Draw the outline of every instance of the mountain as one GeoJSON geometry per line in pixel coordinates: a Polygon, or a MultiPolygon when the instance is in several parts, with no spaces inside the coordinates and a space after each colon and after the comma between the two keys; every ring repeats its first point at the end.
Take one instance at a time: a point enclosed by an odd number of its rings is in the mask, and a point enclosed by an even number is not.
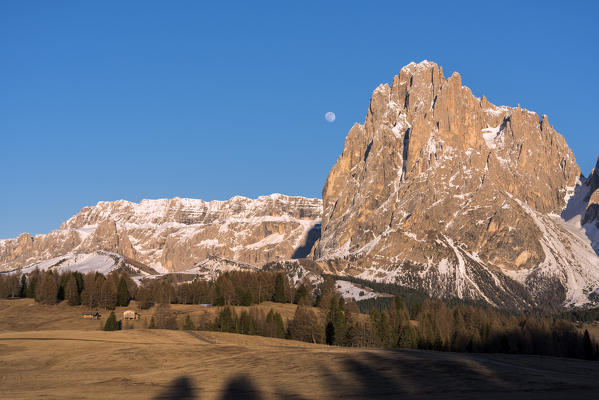
{"type": "Polygon", "coordinates": [[[172,199],[146,200],[136,203],[122,200],[111,202],[100,202],[95,206],[83,208],[80,212],[61,225],[60,229],[47,234],[31,236],[25,233],[14,239],[0,241],[0,270],[9,270],[29,267],[41,262],[44,268],[52,267],[52,259],[56,263],[65,258],[77,265],[83,255],[93,255],[100,251],[117,255],[126,264],[153,274],[188,270],[194,268],[213,269],[215,260],[221,259],[223,268],[231,265],[229,261],[260,266],[268,262],[307,256],[318,235],[322,206],[320,199],[311,199],[274,194],[253,199],[237,196],[225,201],[209,201],[176,198],[172,199]]]}
{"type": "MultiPolygon", "coordinates": [[[[364,123],[353,125],[346,138],[343,151],[327,177],[322,200],[272,194],[254,200],[238,196],[224,202],[176,198],[155,200],[102,202],[83,209],[55,231],[42,235],[21,234],[18,238],[0,241],[0,271],[44,269],[95,270],[106,272],[123,268],[141,277],[176,272],[212,279],[223,271],[264,269],[284,272],[294,281],[321,282],[323,273],[401,285],[427,292],[430,296],[482,301],[502,308],[554,310],[563,307],[599,303],[599,165],[585,178],[564,138],[550,125],[548,118],[520,107],[493,106],[485,97],[476,97],[455,72],[447,79],[438,64],[426,61],[405,66],[390,84],[381,85],[374,90],[364,123]]],[[[346,282],[342,285],[348,297],[365,291],[346,282]]]]}
{"type": "Polygon", "coordinates": [[[535,307],[556,308],[562,305],[580,305],[590,301],[588,295],[599,286],[599,258],[593,249],[587,227],[596,220],[599,192],[595,189],[582,208],[571,207],[571,215],[561,216],[570,204],[597,186],[597,168],[589,179],[582,178],[573,154],[564,139],[549,123],[548,118],[519,107],[494,106],[484,97],[478,98],[462,84],[460,75],[454,72],[447,80],[438,64],[425,61],[403,67],[390,85],[380,85],[373,93],[364,123],[354,125],[347,135],[343,152],[330,172],[323,190],[322,235],[314,251],[315,258],[340,274],[395,283],[424,290],[434,296],[481,300],[500,307],[519,308],[535,307]],[[573,218],[579,211],[584,219],[573,218]]]}

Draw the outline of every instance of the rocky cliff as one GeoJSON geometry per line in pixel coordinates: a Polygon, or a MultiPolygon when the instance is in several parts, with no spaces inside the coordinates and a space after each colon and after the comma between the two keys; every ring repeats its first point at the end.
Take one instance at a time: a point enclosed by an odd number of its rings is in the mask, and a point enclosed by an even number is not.
{"type": "MultiPolygon", "coordinates": [[[[432,295],[482,300],[502,307],[518,307],[585,303],[587,293],[599,286],[599,261],[580,225],[569,224],[560,215],[575,192],[581,174],[574,157],[563,137],[554,130],[547,118],[520,107],[494,106],[485,97],[477,98],[462,82],[457,72],[445,79],[441,67],[427,61],[403,67],[390,85],[381,85],[374,91],[364,123],[354,125],[347,135],[343,152],[330,172],[323,190],[322,236],[315,250],[315,258],[341,273],[397,283],[426,290],[432,295]]],[[[594,215],[591,203],[587,213],[589,218],[594,215]]]]}
{"type": "Polygon", "coordinates": [[[586,181],[586,185],[588,188],[585,198],[586,204],[585,211],[585,215],[583,219],[583,224],[591,223],[599,224],[599,158],[598,158],[596,167],[593,170],[589,177],[586,181]]]}
{"type": "Polygon", "coordinates": [[[7,270],[24,267],[42,261],[61,257],[68,253],[89,254],[102,250],[118,254],[135,263],[141,263],[159,272],[188,270],[211,256],[259,266],[267,262],[307,256],[319,228],[322,205],[320,199],[311,199],[274,194],[253,200],[238,196],[226,201],[205,202],[201,200],[179,198],[155,200],[143,200],[138,204],[127,201],[101,202],[91,207],[86,207],[63,224],[59,229],[48,234],[32,236],[24,234],[15,239],[0,241],[0,269],[7,270]]]}

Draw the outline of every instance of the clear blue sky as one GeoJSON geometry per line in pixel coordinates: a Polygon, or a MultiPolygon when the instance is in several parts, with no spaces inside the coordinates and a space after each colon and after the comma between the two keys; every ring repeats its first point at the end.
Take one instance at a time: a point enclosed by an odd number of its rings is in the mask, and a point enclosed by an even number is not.
{"type": "Polygon", "coordinates": [[[393,78],[406,63],[427,59],[442,64],[446,75],[459,70],[466,86],[498,105],[522,106],[549,115],[550,123],[566,137],[585,175],[593,167],[599,151],[598,113],[599,9],[596,2],[543,2],[377,1],[351,2],[296,1],[250,2],[152,1],[22,1],[0,2],[0,238],[14,237],[21,232],[44,233],[54,229],[84,206],[103,200],[179,197],[225,199],[237,194],[252,197],[273,192],[319,197],[328,172],[342,150],[345,135],[353,123],[363,121],[373,88],[393,78]],[[330,124],[323,119],[326,111],[336,112],[337,120],[330,124]]]}

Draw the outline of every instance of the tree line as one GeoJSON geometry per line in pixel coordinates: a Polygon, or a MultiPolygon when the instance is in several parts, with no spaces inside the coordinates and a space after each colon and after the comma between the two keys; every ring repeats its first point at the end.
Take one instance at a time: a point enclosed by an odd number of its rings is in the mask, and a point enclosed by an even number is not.
{"type": "MultiPolygon", "coordinates": [[[[397,296],[391,299],[389,307],[383,310],[373,308],[369,314],[362,314],[355,303],[346,301],[337,291],[333,279],[326,279],[318,289],[316,308],[305,304],[298,304],[293,318],[286,321],[272,309],[265,315],[263,310],[253,307],[239,311],[227,305],[222,307],[214,319],[192,320],[188,315],[182,329],[198,329],[282,338],[339,346],[358,347],[403,348],[459,352],[475,352],[547,355],[597,360],[599,356],[599,346],[590,337],[588,330],[581,334],[571,322],[556,318],[506,314],[492,309],[466,305],[449,306],[439,300],[425,299],[419,307],[412,307],[412,316],[401,298],[397,296]]],[[[176,319],[169,313],[167,305],[160,305],[150,324],[151,328],[177,329],[176,319]]]]}
{"type": "Polygon", "coordinates": [[[138,284],[125,272],[114,271],[106,275],[96,272],[82,273],[69,271],[63,272],[35,270],[27,275],[7,274],[0,275],[0,298],[16,297],[31,298],[42,304],[55,304],[61,301],[66,301],[73,306],[82,305],[94,309],[113,309],[117,306],[127,306],[131,300],[135,300],[143,310],[158,304],[202,304],[236,306],[247,306],[269,301],[310,305],[320,301],[309,281],[304,281],[296,287],[284,273],[235,271],[222,274],[216,279],[210,281],[198,279],[188,282],[171,282],[168,278],[144,279],[138,284]]]}
{"type": "Polygon", "coordinates": [[[50,271],[41,271],[37,269],[28,274],[18,275],[14,274],[0,275],[0,297],[11,297],[34,298],[38,303],[51,305],[65,300],[71,306],[83,305],[93,309],[100,308],[113,309],[117,306],[126,306],[134,298],[137,291],[137,284],[125,273],[113,272],[107,275],[96,272],[90,272],[84,275],[78,272],[69,271],[61,273],[50,271]]]}
{"type": "Polygon", "coordinates": [[[170,304],[209,304],[223,307],[213,320],[193,321],[188,317],[184,325],[187,329],[200,329],[284,338],[339,346],[364,347],[404,348],[462,352],[489,352],[549,355],[593,359],[599,358],[599,345],[593,341],[587,331],[581,333],[572,322],[562,318],[511,314],[496,309],[468,304],[449,305],[440,300],[425,298],[418,303],[412,295],[410,308],[399,295],[391,298],[370,309],[367,314],[361,313],[357,303],[343,298],[339,293],[334,279],[328,275],[316,288],[307,280],[295,286],[284,273],[264,271],[255,272],[237,271],[224,273],[212,281],[196,279],[190,282],[174,283],[166,279],[146,279],[138,285],[126,272],[113,272],[107,275],[93,272],[84,275],[76,272],[35,271],[27,275],[0,275],[0,296],[5,297],[30,297],[43,304],[53,304],[64,300],[70,305],[82,305],[92,308],[113,309],[117,306],[125,306],[134,298],[141,309],[159,305],[150,323],[150,328],[178,329],[176,318],[169,308],[170,304]],[[230,306],[250,306],[265,301],[298,304],[294,317],[286,321],[277,313],[272,310],[267,314],[255,307],[238,313],[230,306]]]}

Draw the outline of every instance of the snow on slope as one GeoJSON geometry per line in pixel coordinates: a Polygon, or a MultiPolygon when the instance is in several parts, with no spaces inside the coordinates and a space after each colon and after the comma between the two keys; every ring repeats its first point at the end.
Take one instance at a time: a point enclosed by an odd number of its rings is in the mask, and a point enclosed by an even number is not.
{"type": "Polygon", "coordinates": [[[67,271],[79,272],[83,274],[90,272],[99,272],[103,274],[108,274],[122,265],[124,261],[122,256],[114,253],[102,251],[92,253],[78,254],[70,253],[63,256],[32,264],[21,269],[17,272],[26,273],[30,273],[37,269],[44,271],[48,270],[64,272],[67,271]]]}
{"type": "Polygon", "coordinates": [[[256,266],[231,260],[215,257],[210,257],[196,264],[193,268],[179,272],[186,274],[196,274],[200,279],[211,280],[215,279],[222,273],[234,271],[256,271],[260,270],[256,266]]]}
{"type": "Polygon", "coordinates": [[[586,192],[584,185],[578,185],[575,190],[561,216],[555,215],[544,215],[533,210],[525,203],[517,199],[514,199],[533,219],[542,233],[541,245],[545,254],[545,260],[538,266],[533,269],[507,272],[509,276],[523,284],[532,273],[543,276],[556,278],[565,286],[566,294],[565,306],[581,306],[589,302],[588,295],[596,289],[599,281],[599,257],[593,249],[592,242],[581,223],[581,217],[584,210],[583,199],[586,192]]]}
{"type": "Polygon", "coordinates": [[[348,281],[340,280],[336,280],[337,289],[345,299],[353,299],[356,301],[379,297],[389,297],[390,295],[378,293],[369,288],[363,287],[348,281]]]}

